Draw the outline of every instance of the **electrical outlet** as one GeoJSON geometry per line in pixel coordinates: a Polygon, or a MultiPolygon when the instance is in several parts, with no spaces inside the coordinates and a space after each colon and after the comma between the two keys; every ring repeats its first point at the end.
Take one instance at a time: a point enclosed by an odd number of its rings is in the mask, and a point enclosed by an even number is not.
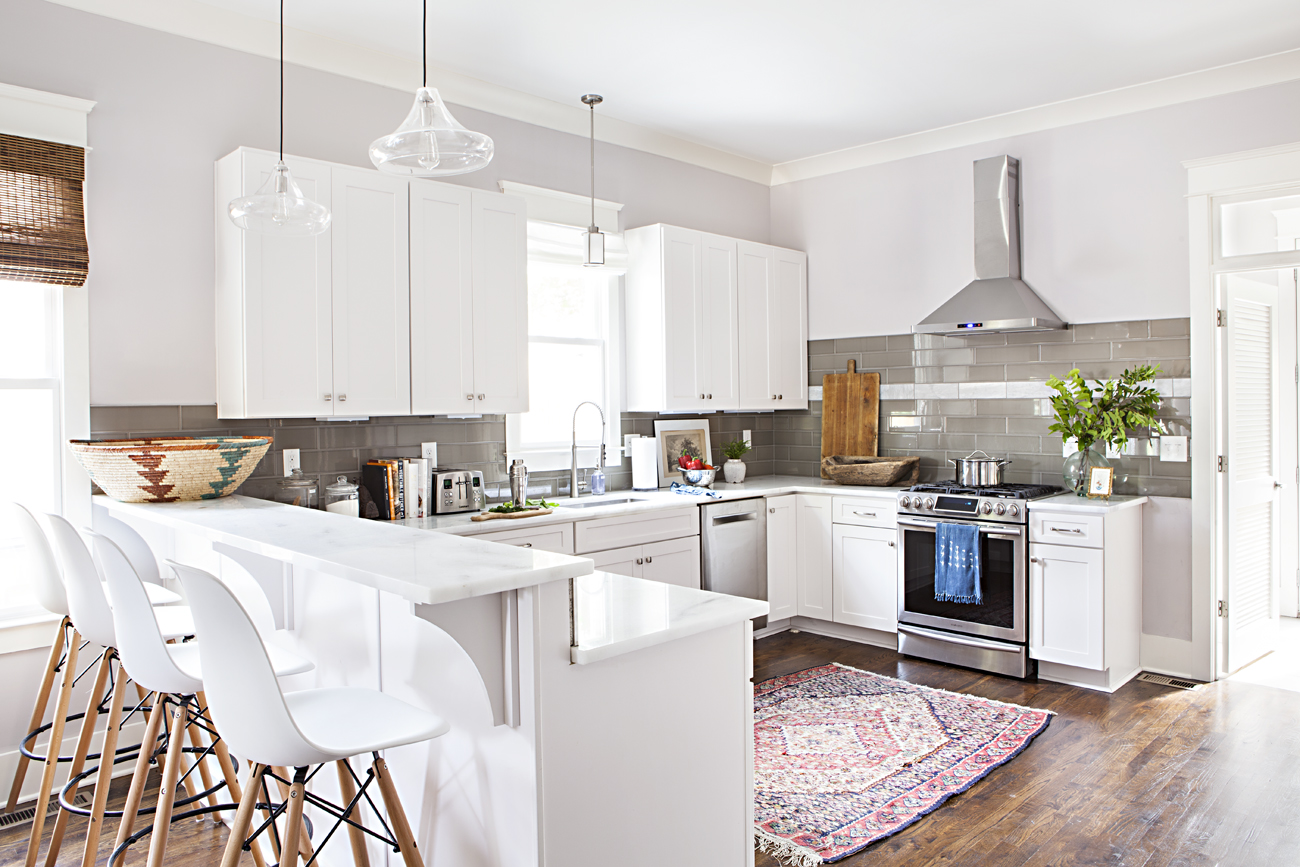
{"type": "Polygon", "coordinates": [[[290,476],[294,469],[301,469],[300,449],[294,449],[286,449],[282,451],[283,459],[283,470],[285,476],[290,476]]]}
{"type": "Polygon", "coordinates": [[[622,453],[625,459],[630,460],[632,453],[633,441],[641,438],[641,436],[636,434],[625,434],[623,438],[623,446],[622,453]]]}
{"type": "Polygon", "coordinates": [[[1073,438],[1063,440],[1063,457],[1069,457],[1078,451],[1077,439],[1073,438]]]}
{"type": "Polygon", "coordinates": [[[1159,459],[1164,462],[1187,462],[1187,436],[1170,436],[1166,435],[1159,438],[1159,459]]]}
{"type": "Polygon", "coordinates": [[[426,442],[421,444],[421,458],[427,460],[431,469],[437,466],[437,442],[426,442]]]}
{"type": "Polygon", "coordinates": [[[742,435],[742,439],[744,443],[752,449],[752,438],[750,430],[743,430],[742,435]]]}

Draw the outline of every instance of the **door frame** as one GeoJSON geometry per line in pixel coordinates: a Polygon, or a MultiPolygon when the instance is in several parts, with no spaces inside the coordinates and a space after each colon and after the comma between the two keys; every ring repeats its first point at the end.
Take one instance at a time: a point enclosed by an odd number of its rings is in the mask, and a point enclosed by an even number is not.
{"type": "MultiPolygon", "coordinates": [[[[1226,476],[1217,470],[1218,459],[1226,447],[1220,380],[1222,373],[1221,332],[1217,326],[1218,278],[1223,273],[1300,267],[1300,253],[1268,253],[1220,261],[1216,258],[1218,229],[1215,213],[1216,202],[1228,198],[1300,188],[1300,142],[1286,145],[1182,162],[1188,175],[1191,376],[1193,561],[1191,642],[1168,640],[1169,646],[1160,649],[1184,660],[1192,678],[1209,681],[1226,675],[1226,620],[1218,616],[1217,604],[1226,594],[1226,476]]],[[[1295,517],[1298,485],[1289,475],[1296,462],[1295,422],[1283,419],[1284,476],[1286,483],[1283,513],[1295,517]]],[[[1285,381],[1286,367],[1296,362],[1295,321],[1290,321],[1281,337],[1279,364],[1285,381]]],[[[1296,554],[1282,562],[1283,583],[1297,572],[1296,554]]],[[[1295,310],[1283,304],[1281,310],[1295,310]]]]}

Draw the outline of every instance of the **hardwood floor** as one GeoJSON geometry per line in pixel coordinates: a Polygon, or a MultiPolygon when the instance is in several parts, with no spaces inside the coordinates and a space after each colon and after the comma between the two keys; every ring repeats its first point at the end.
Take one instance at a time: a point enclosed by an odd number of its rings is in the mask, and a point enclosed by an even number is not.
{"type": "MultiPolygon", "coordinates": [[[[755,682],[834,661],[916,683],[1056,711],[1051,725],[1018,757],[906,829],[836,864],[852,867],[939,865],[993,867],[1111,865],[1151,867],[1206,865],[1296,865],[1300,857],[1300,693],[1227,680],[1190,692],[1132,681],[1112,695],[1057,684],[1024,682],[900,657],[896,652],[813,635],[783,633],[755,643],[755,682]]],[[[759,852],[755,867],[776,867],[778,861],[759,852]]]]}
{"type": "MultiPolygon", "coordinates": [[[[1106,864],[1127,867],[1193,867],[1197,865],[1300,865],[1300,692],[1228,680],[1190,692],[1132,681],[1113,695],[1055,684],[1024,682],[899,657],[895,652],[812,635],[785,633],[755,643],[755,681],[835,661],[920,684],[1056,711],[1052,724],[1024,753],[914,825],[839,863],[845,867],[943,865],[947,867],[1063,867],[1106,864]]],[[[217,867],[226,835],[225,828],[207,819],[177,822],[169,836],[168,863],[196,867],[217,867]]],[[[23,864],[27,825],[0,831],[0,867],[23,864]]],[[[83,819],[71,822],[59,866],[80,864],[83,819]]],[[[97,863],[103,864],[111,848],[116,822],[108,822],[97,863]]],[[[143,865],[148,847],[139,843],[127,858],[130,866],[143,865]]],[[[777,867],[777,861],[759,852],[756,867],[777,867]]],[[[121,803],[126,781],[119,781],[113,803],[121,803]]]]}

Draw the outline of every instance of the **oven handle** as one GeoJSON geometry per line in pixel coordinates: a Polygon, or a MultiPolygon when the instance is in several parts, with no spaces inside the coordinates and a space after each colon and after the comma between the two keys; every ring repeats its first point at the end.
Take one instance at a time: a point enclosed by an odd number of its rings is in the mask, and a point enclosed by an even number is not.
{"type": "Polygon", "coordinates": [[[898,627],[899,631],[921,637],[930,638],[968,646],[981,649],[1005,652],[1014,651],[1015,647],[1002,643],[977,638],[961,636],[951,633],[934,631],[900,623],[898,627]]]}
{"type": "MultiPolygon", "coordinates": [[[[1012,540],[1021,538],[1023,534],[1018,528],[1011,528],[997,527],[980,524],[978,526],[981,533],[987,535],[991,538],[1012,540]]],[[[911,527],[931,532],[935,531],[935,524],[902,520],[897,521],[899,526],[911,527]]]]}

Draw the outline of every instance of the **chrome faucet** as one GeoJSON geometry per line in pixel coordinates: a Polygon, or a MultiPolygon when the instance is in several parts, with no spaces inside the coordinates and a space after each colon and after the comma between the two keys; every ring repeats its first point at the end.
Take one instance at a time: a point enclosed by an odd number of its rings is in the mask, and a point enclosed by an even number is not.
{"type": "Polygon", "coordinates": [[[570,492],[570,498],[579,498],[578,461],[578,447],[576,439],[576,420],[578,412],[583,405],[591,405],[599,411],[602,421],[602,441],[600,445],[600,453],[599,466],[604,467],[606,457],[605,444],[603,437],[606,421],[603,411],[599,405],[591,401],[584,401],[575,408],[573,419],[572,438],[570,492]]]}

